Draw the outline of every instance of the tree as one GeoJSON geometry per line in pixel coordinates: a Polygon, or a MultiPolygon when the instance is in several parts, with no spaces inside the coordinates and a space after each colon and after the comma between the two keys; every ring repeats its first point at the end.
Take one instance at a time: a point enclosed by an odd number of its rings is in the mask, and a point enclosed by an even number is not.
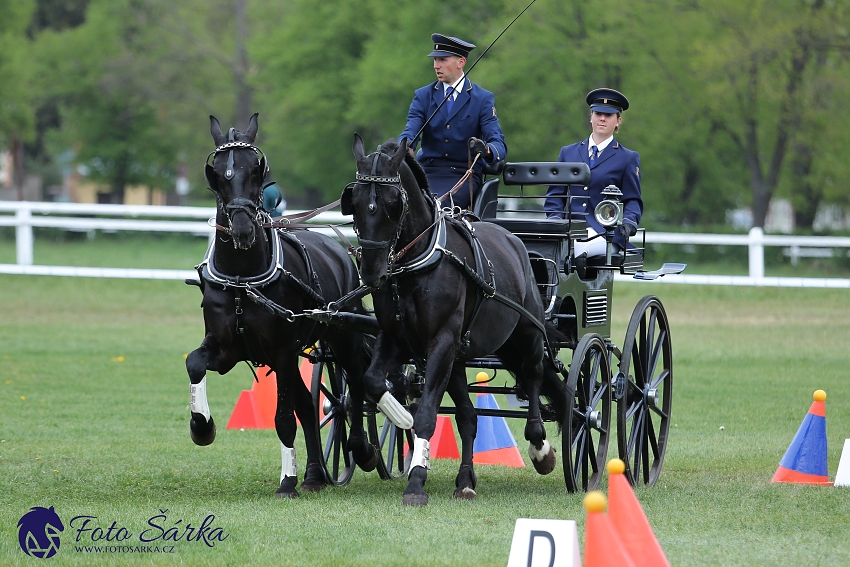
{"type": "MultiPolygon", "coordinates": [[[[804,124],[812,116],[805,111],[813,102],[814,92],[806,88],[806,83],[826,80],[822,67],[815,64],[817,52],[835,49],[836,42],[845,33],[842,15],[846,10],[841,3],[824,0],[751,0],[743,2],[736,0],[695,0],[684,4],[673,1],[657,6],[655,13],[658,18],[669,18],[671,12],[676,14],[677,43],[686,54],[685,79],[692,76],[696,81],[681,80],[678,97],[709,122],[711,131],[724,135],[732,142],[748,172],[754,226],[763,226],[770,201],[779,186],[792,143],[801,140],[804,124]]],[[[664,57],[659,57],[660,67],[666,64],[664,57]]],[[[805,170],[805,164],[798,164],[798,172],[805,170]]]]}
{"type": "Polygon", "coordinates": [[[0,0],[0,14],[4,14],[0,22],[0,87],[0,145],[10,144],[14,161],[15,183],[18,188],[19,198],[23,199],[23,141],[34,133],[34,115],[28,103],[28,94],[27,87],[29,75],[26,64],[26,50],[29,42],[26,37],[26,30],[30,15],[34,7],[32,1],[0,0]]]}
{"type": "MultiPolygon", "coordinates": [[[[221,77],[219,51],[214,49],[216,32],[204,26],[217,21],[213,13],[218,6],[196,1],[175,4],[161,0],[95,0],[88,6],[85,24],[72,29],[43,31],[37,38],[41,97],[57,100],[62,124],[52,138],[53,150],[57,153],[69,147],[74,149],[77,162],[88,167],[91,177],[108,183],[111,188],[110,201],[121,202],[126,185],[142,184],[161,189],[173,189],[176,166],[187,161],[200,164],[209,145],[207,114],[233,107],[234,90],[228,86],[223,96],[210,87],[221,77]]],[[[233,8],[231,3],[227,20],[232,21],[233,8]]]]}

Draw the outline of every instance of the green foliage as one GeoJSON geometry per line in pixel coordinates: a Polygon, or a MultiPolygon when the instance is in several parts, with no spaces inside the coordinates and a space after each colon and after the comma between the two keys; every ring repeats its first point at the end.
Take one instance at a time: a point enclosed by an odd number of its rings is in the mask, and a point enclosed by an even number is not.
{"type": "MultiPolygon", "coordinates": [[[[0,27],[0,74],[18,79],[0,81],[0,135],[31,135],[34,109],[58,108],[59,126],[46,139],[54,157],[71,148],[93,174],[117,187],[140,182],[170,190],[177,167],[186,167],[197,195],[205,188],[200,165],[211,146],[206,115],[215,114],[225,127],[246,128],[245,106],[260,113],[260,143],[292,206],[318,205],[336,198],[354,168],[349,146],[356,130],[371,147],[402,132],[413,90],[434,80],[427,52],[433,31],[455,35],[477,44],[467,68],[527,4],[527,0],[453,0],[426,7],[414,1],[332,0],[318,3],[305,0],[121,0],[6,2],[0,27]],[[244,4],[247,15],[247,63],[241,61],[237,9],[244,4]]],[[[682,226],[722,222],[726,209],[752,205],[758,225],[772,196],[790,197],[798,213],[798,226],[809,228],[820,203],[848,205],[850,125],[844,102],[850,97],[850,36],[847,3],[830,0],[646,0],[600,3],[567,0],[534,3],[472,71],[471,79],[494,92],[511,160],[553,160],[561,147],[589,135],[585,95],[592,88],[607,86],[621,90],[632,100],[617,138],[627,147],[641,152],[646,221],[682,226]]]]}
{"type": "Polygon", "coordinates": [[[31,135],[33,124],[33,114],[29,104],[29,94],[26,87],[29,75],[27,60],[27,50],[30,44],[26,37],[26,31],[30,16],[34,8],[33,0],[0,0],[0,75],[0,143],[9,142],[10,134],[21,137],[31,135]]]}

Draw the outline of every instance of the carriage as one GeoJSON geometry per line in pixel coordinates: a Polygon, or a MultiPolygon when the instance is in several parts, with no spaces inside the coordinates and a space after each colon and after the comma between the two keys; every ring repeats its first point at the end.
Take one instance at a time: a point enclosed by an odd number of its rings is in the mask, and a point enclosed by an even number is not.
{"type": "Polygon", "coordinates": [[[524,418],[532,462],[540,474],[548,474],[556,465],[542,422],[555,422],[561,433],[564,477],[568,492],[597,488],[608,451],[615,406],[617,445],[631,483],[654,484],[659,476],[667,445],[672,396],[672,351],[667,317],[659,299],[647,295],[635,306],[621,351],[611,339],[610,317],[615,273],[648,279],[682,271],[685,265],[667,264],[655,272],[643,271],[644,245],[616,253],[612,238],[621,217],[616,187],[595,212],[606,228],[607,254],[601,257],[576,256],[574,243],[587,237],[584,216],[569,214],[565,220],[544,219],[526,204],[540,198],[542,185],[586,185],[591,172],[585,164],[549,163],[509,163],[483,186],[470,215],[439,206],[427,188],[427,180],[407,153],[406,143],[388,142],[367,156],[357,134],[353,148],[358,164],[357,181],[348,186],[340,199],[343,213],[354,214],[360,247],[356,252],[361,286],[337,250],[290,220],[273,222],[258,209],[266,158],[253,143],[257,128],[255,114],[245,135],[231,129],[225,137],[213,116],[210,127],[217,147],[207,160],[207,178],[218,199],[217,226],[222,244],[199,267],[207,337],[186,359],[191,385],[191,436],[199,446],[211,443],[216,433],[206,400],[205,370],[227,372],[240,360],[264,362],[276,371],[278,385],[276,424],[283,451],[280,496],[295,497],[295,414],[299,415],[309,455],[302,490],[318,490],[326,484],[346,485],[357,466],[376,471],[384,478],[409,477],[403,503],[424,506],[430,439],[437,413],[454,413],[464,450],[454,496],[474,499],[477,479],[471,463],[477,415],[524,418]],[[510,394],[525,403],[516,409],[473,409],[469,393],[510,394]],[[469,369],[509,370],[517,384],[467,383],[469,369]],[[311,388],[304,388],[297,370],[297,356],[306,356],[314,365],[311,388]],[[441,342],[441,357],[423,357],[424,340],[441,342]],[[423,287],[398,284],[403,279],[440,284],[442,296],[423,287]],[[358,302],[371,292],[375,312],[367,314],[358,302]],[[455,403],[450,407],[439,405],[446,391],[455,403]],[[453,292],[461,303],[443,304],[453,292]],[[364,354],[354,348],[364,336],[364,354]],[[435,375],[446,380],[434,387],[435,375]]]}
{"type": "MultiPolygon", "coordinates": [[[[644,296],[633,309],[622,348],[612,341],[610,316],[615,273],[648,281],[685,270],[684,264],[664,264],[660,270],[644,272],[645,232],[641,228],[634,240],[641,244],[616,253],[610,245],[621,216],[616,187],[598,213],[606,217],[608,252],[605,256],[576,257],[575,242],[587,239],[586,222],[581,215],[569,215],[564,219],[546,219],[541,207],[541,193],[533,188],[551,185],[568,185],[580,188],[589,182],[590,170],[584,163],[529,162],[500,164],[485,170],[494,176],[485,182],[472,210],[479,219],[501,225],[524,241],[547,319],[562,333],[562,342],[552,343],[552,360],[574,398],[561,430],[564,479],[568,491],[594,490],[600,483],[615,418],[617,447],[630,483],[653,485],[659,477],[666,450],[670,424],[673,378],[671,341],[667,316],[661,301],[653,295],[644,296]],[[571,349],[571,358],[566,364],[556,355],[571,349]]],[[[344,377],[334,368],[333,355],[324,347],[315,356],[313,390],[321,428],[327,429],[324,454],[329,478],[336,483],[348,482],[354,470],[343,449],[346,412],[344,377]],[[322,382],[322,372],[329,372],[328,384],[322,382]]],[[[386,480],[406,473],[413,436],[396,428],[373,407],[367,407],[369,441],[382,449],[378,471],[386,480]]],[[[414,403],[424,381],[412,359],[402,378],[401,390],[407,404],[414,403]]],[[[469,393],[523,396],[517,386],[495,385],[495,376],[485,383],[470,382],[469,393]]],[[[499,371],[506,367],[496,355],[467,360],[466,367],[499,371]]],[[[477,408],[477,415],[525,419],[526,409],[477,408]]],[[[545,406],[542,415],[546,422],[557,419],[545,406]]],[[[455,414],[454,406],[440,406],[440,414],[455,414]]]]}

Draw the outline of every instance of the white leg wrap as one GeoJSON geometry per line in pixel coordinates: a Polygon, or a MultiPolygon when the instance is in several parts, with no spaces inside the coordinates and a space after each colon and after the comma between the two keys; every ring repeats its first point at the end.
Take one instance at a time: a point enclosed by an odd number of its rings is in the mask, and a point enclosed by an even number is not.
{"type": "Polygon", "coordinates": [[[529,445],[528,453],[532,460],[539,462],[543,460],[549,453],[551,447],[548,440],[544,440],[542,448],[538,451],[532,442],[529,445]]]}
{"type": "Polygon", "coordinates": [[[282,459],[281,481],[282,483],[285,477],[297,477],[296,453],[294,448],[289,448],[281,443],[282,459]]]}
{"type": "Polygon", "coordinates": [[[387,391],[382,396],[377,405],[378,409],[394,424],[401,429],[409,429],[413,427],[414,420],[411,414],[387,391]]]}
{"type": "Polygon", "coordinates": [[[206,390],[206,374],[198,384],[190,384],[190,412],[203,414],[208,423],[210,418],[210,411],[207,399],[206,390]]]}
{"type": "Polygon", "coordinates": [[[412,471],[414,467],[419,466],[423,467],[427,470],[430,470],[430,442],[427,440],[422,438],[414,437],[414,444],[411,462],[410,465],[410,471],[412,471]]]}

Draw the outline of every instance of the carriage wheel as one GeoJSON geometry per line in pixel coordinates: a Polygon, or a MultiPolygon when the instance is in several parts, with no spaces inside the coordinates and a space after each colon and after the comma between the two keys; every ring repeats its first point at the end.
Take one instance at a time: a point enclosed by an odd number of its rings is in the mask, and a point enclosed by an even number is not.
{"type": "Polygon", "coordinates": [[[311,390],[315,411],[318,418],[318,433],[323,445],[322,463],[328,483],[340,486],[347,484],[353,475],[354,470],[353,457],[347,448],[348,430],[348,386],[344,370],[338,368],[333,362],[324,360],[329,353],[326,345],[320,345],[318,354],[319,362],[314,364],[311,390]],[[327,373],[327,378],[323,381],[323,373],[327,373]]]}
{"type": "Polygon", "coordinates": [[[404,430],[397,427],[374,407],[367,408],[367,424],[370,443],[379,448],[381,457],[377,466],[377,470],[381,478],[386,480],[398,478],[407,474],[409,467],[409,457],[412,453],[413,443],[413,435],[412,430],[404,430]]]}
{"type": "Polygon", "coordinates": [[[566,485],[569,492],[593,490],[597,488],[601,480],[608,448],[611,416],[611,378],[610,361],[605,341],[596,333],[584,335],[574,351],[567,382],[568,391],[575,392],[571,410],[565,420],[562,433],[562,447],[566,485]]]}
{"type": "Polygon", "coordinates": [[[628,326],[616,383],[618,393],[617,422],[619,455],[626,465],[625,472],[632,485],[636,485],[638,479],[650,486],[655,484],[660,473],[666,450],[670,421],[673,376],[671,343],[667,317],[661,302],[655,296],[645,296],[636,306],[628,326]]]}

